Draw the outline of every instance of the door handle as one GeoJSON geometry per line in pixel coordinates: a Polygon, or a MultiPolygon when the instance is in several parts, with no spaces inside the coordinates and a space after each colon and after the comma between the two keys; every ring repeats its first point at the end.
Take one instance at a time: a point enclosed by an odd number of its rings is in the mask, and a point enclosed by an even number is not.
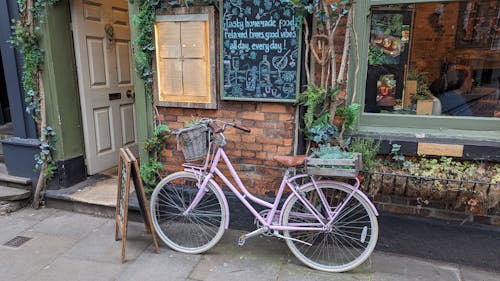
{"type": "Polygon", "coordinates": [[[135,98],[135,92],[130,90],[127,90],[126,92],[126,96],[129,98],[135,98]]]}

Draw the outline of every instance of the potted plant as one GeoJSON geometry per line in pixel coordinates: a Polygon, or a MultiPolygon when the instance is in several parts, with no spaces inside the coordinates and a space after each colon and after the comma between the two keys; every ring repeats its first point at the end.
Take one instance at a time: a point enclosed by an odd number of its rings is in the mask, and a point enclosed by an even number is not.
{"type": "Polygon", "coordinates": [[[405,106],[409,105],[410,101],[414,104],[416,104],[416,115],[432,115],[433,109],[433,96],[429,88],[429,84],[427,76],[427,73],[423,72],[418,73],[412,69],[408,73],[407,79],[405,87],[405,106]]]}

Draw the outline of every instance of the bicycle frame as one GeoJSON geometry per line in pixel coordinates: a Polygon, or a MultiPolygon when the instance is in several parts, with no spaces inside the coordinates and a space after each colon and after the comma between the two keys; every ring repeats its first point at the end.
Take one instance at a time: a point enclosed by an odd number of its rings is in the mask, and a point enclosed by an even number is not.
{"type": "MultiPolygon", "coordinates": [[[[332,225],[337,217],[355,193],[359,194],[365,198],[378,217],[378,212],[366,195],[359,190],[359,181],[357,178],[355,187],[342,182],[328,181],[346,187],[352,191],[340,206],[331,211],[323,193],[318,188],[317,182],[312,175],[304,174],[300,174],[290,177],[290,170],[288,170],[283,177],[281,184],[275,199],[272,204],[256,197],[250,193],[241,180],[224,150],[223,147],[217,147],[217,150],[211,162],[208,174],[205,167],[199,167],[184,163],[185,171],[192,172],[198,175],[203,180],[193,201],[183,214],[187,214],[200,202],[206,191],[205,187],[210,182],[220,191],[226,207],[228,206],[227,200],[219,185],[214,181],[214,174],[220,178],[263,226],[271,230],[284,231],[298,231],[302,230],[315,231],[325,231],[331,228],[332,225]],[[286,201],[285,205],[294,195],[308,208],[309,214],[301,214],[302,216],[313,217],[316,219],[317,223],[299,224],[292,226],[283,226],[281,213],[279,222],[272,222],[278,210],[278,206],[287,185],[292,192],[286,201]],[[301,187],[313,185],[318,192],[320,199],[328,214],[329,218],[325,218],[311,203],[300,194],[300,186],[295,183],[296,180],[308,176],[311,180],[311,184],[307,184],[301,187]],[[217,167],[221,158],[227,166],[232,177],[238,187],[235,187],[227,177],[217,167]],[[257,204],[270,209],[269,213],[265,219],[249,202],[246,197],[257,204]]],[[[229,210],[227,207],[225,228],[228,229],[229,219],[229,210]]]]}

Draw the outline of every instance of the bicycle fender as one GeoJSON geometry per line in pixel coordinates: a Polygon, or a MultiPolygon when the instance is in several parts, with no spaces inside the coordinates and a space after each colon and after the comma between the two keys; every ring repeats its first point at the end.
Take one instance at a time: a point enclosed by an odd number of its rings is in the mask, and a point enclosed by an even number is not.
{"type": "MultiPolygon", "coordinates": [[[[351,190],[352,190],[358,194],[364,199],[366,200],[369,206],[377,217],[379,214],[375,206],[367,196],[361,190],[357,189],[350,185],[342,182],[334,181],[319,181],[318,184],[321,183],[328,183],[333,184],[340,185],[351,190]]],[[[288,197],[285,202],[282,206],[286,206],[294,195],[293,193],[288,196],[288,197]]],[[[313,183],[308,183],[300,187],[301,190],[313,185],[313,183]]],[[[280,216],[280,223],[282,223],[282,213],[280,216]]]]}
{"type": "MultiPolygon", "coordinates": [[[[226,217],[225,229],[228,229],[230,217],[230,214],[228,202],[226,197],[220,186],[212,179],[210,179],[208,184],[212,184],[222,197],[223,203],[226,210],[225,219],[226,217]]],[[[201,175],[201,173],[197,171],[193,170],[186,170],[195,174],[201,175]]]]}

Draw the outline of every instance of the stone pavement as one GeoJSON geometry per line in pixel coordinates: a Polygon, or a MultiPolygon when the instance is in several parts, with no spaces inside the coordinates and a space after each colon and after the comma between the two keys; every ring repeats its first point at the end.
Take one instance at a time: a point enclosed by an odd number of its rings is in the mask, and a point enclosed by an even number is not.
{"type": "Polygon", "coordinates": [[[161,254],[155,254],[151,241],[151,236],[144,231],[144,224],[129,221],[127,244],[127,263],[120,263],[122,241],[114,241],[114,220],[47,208],[38,210],[28,208],[6,216],[0,216],[0,280],[12,281],[75,280],[99,281],[104,280],[173,280],[216,280],[220,281],[229,280],[274,280],[354,280],[407,281],[412,280],[433,281],[500,281],[500,273],[487,270],[380,252],[374,252],[369,260],[352,272],[338,274],[326,273],[310,269],[302,265],[290,252],[283,241],[268,237],[258,237],[248,240],[244,247],[237,247],[238,231],[228,230],[219,244],[207,253],[200,255],[188,255],[174,252],[161,243],[161,254]],[[17,248],[3,245],[16,236],[23,236],[33,238],[17,248]]]}

